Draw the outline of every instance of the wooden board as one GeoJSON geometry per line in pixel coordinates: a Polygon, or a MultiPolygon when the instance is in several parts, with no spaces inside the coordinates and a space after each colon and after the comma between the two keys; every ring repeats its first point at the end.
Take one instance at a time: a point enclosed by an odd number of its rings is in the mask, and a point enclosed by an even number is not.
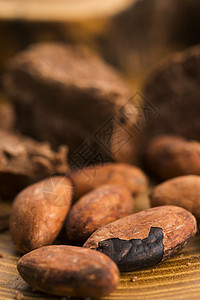
{"type": "MultiPolygon", "coordinates": [[[[134,272],[122,273],[119,287],[114,293],[107,297],[101,298],[105,300],[123,300],[127,299],[146,300],[175,300],[179,299],[183,300],[200,299],[200,238],[198,234],[195,239],[189,243],[187,247],[186,247],[172,258],[165,262],[152,268],[134,272]],[[137,277],[135,282],[130,281],[133,277],[137,277]]],[[[0,299],[16,299],[20,300],[43,299],[63,299],[60,297],[56,297],[37,292],[28,286],[20,277],[17,271],[16,266],[20,254],[16,252],[11,240],[9,231],[0,233],[0,253],[2,256],[0,259],[0,299]]],[[[149,206],[147,194],[141,196],[137,199],[135,211],[138,211],[149,206]]]]}
{"type": "MultiPolygon", "coordinates": [[[[171,259],[153,268],[147,269],[141,271],[124,273],[121,276],[120,284],[117,290],[109,296],[102,299],[106,300],[123,300],[128,299],[147,300],[163,300],[168,299],[172,300],[181,299],[200,299],[200,239],[198,235],[189,245],[171,259]],[[136,282],[131,282],[131,277],[137,277],[136,282]]],[[[50,296],[34,291],[21,279],[17,272],[16,266],[19,256],[15,251],[8,231],[0,234],[0,252],[3,256],[0,260],[0,299],[17,299],[15,295],[19,294],[23,295],[20,300],[43,299],[61,299],[61,297],[50,296]]]]}

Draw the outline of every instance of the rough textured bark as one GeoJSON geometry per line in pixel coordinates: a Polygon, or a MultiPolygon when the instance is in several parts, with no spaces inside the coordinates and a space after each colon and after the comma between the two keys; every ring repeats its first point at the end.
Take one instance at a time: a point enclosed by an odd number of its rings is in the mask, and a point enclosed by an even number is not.
{"type": "Polygon", "coordinates": [[[119,270],[113,261],[105,255],[92,250],[79,247],[54,245],[52,246],[47,246],[33,251],[23,256],[19,261],[17,267],[22,278],[34,288],[44,292],[49,293],[54,295],[65,296],[94,297],[99,297],[107,295],[115,290],[119,282],[119,270]]]}
{"type": "Polygon", "coordinates": [[[176,206],[164,205],[166,206],[152,208],[120,219],[104,226],[91,235],[84,245],[87,248],[95,249],[111,257],[117,264],[120,270],[128,271],[151,266],[169,258],[187,244],[191,238],[193,238],[196,233],[197,227],[195,218],[191,213],[184,209],[176,206]]]}
{"type": "Polygon", "coordinates": [[[199,200],[200,196],[200,176],[190,175],[186,176],[182,176],[172,179],[168,180],[163,183],[156,186],[153,190],[150,196],[152,206],[169,205],[176,205],[184,208],[191,212],[197,219],[198,223],[200,222],[200,204],[199,200]]]}
{"type": "Polygon", "coordinates": [[[148,180],[146,176],[140,168],[126,164],[108,163],[106,164],[93,166],[75,171],[70,174],[70,177],[73,183],[76,190],[75,196],[78,198],[88,192],[105,184],[115,184],[123,186],[127,188],[134,195],[136,195],[143,192],[147,189],[148,185],[148,180]]]}
{"type": "Polygon", "coordinates": [[[58,152],[51,150],[49,144],[45,143],[40,143],[33,140],[27,137],[23,136],[17,134],[0,131],[0,195],[4,197],[12,197],[23,188],[28,185],[39,180],[52,175],[62,173],[67,173],[69,170],[67,160],[67,147],[63,146],[58,149],[58,152]]]}
{"type": "MultiPolygon", "coordinates": [[[[118,72],[108,65],[95,54],[87,49],[77,45],[76,46],[53,43],[36,44],[27,50],[18,54],[11,62],[4,78],[5,87],[15,106],[17,118],[17,126],[23,133],[31,135],[40,140],[48,140],[54,147],[63,143],[69,145],[71,153],[73,157],[75,165],[79,166],[81,153],[87,145],[91,150],[91,155],[95,153],[105,159],[114,159],[119,157],[123,161],[134,161],[135,146],[133,140],[137,115],[137,111],[129,99],[131,95],[131,90],[118,72]],[[132,114],[126,117],[131,109],[132,114]],[[131,151],[127,151],[126,147],[131,148],[131,151]],[[23,118],[19,117],[23,114],[23,118]]],[[[85,164],[90,163],[91,157],[87,157],[85,164]]]]}
{"type": "Polygon", "coordinates": [[[81,198],[74,204],[69,213],[67,217],[66,227],[67,237],[71,240],[85,242],[90,235],[96,230],[105,225],[111,222],[130,214],[133,212],[134,201],[130,192],[126,188],[115,185],[105,185],[101,187],[92,191],[81,198]]]}
{"type": "Polygon", "coordinates": [[[32,250],[52,243],[60,232],[71,204],[73,192],[73,189],[70,180],[61,176],[55,176],[36,183],[26,188],[18,194],[14,201],[11,212],[10,225],[11,235],[16,248],[21,252],[27,252],[32,250]]]}
{"type": "Polygon", "coordinates": [[[162,134],[174,134],[195,140],[200,141],[200,120],[199,116],[200,106],[200,88],[199,90],[200,82],[200,45],[187,49],[184,51],[173,55],[153,72],[146,83],[144,90],[144,94],[156,109],[158,114],[156,119],[148,119],[145,126],[143,149],[146,149],[146,142],[149,142],[154,136],[162,134]]]}

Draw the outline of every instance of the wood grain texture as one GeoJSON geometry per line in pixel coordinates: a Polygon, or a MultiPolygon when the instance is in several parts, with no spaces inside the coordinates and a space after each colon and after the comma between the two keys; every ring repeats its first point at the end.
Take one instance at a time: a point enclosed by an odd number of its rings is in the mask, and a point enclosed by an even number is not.
{"type": "MultiPolygon", "coordinates": [[[[200,239],[198,234],[186,247],[172,258],[155,267],[146,269],[140,271],[121,273],[120,285],[114,293],[109,296],[102,298],[104,300],[123,300],[127,299],[146,300],[175,300],[179,299],[184,300],[195,300],[200,299],[200,239]],[[137,277],[135,282],[130,281],[133,277],[137,277]]],[[[16,265],[20,256],[16,251],[11,240],[10,233],[7,231],[0,233],[0,253],[3,257],[0,260],[0,299],[17,299],[17,295],[19,293],[23,295],[21,299],[24,300],[41,299],[60,299],[64,300],[64,298],[51,296],[43,293],[36,292],[25,283],[20,277],[16,269],[16,265]]],[[[146,195],[150,192],[146,190],[146,194],[139,195],[135,204],[135,211],[148,208],[150,206],[146,195]]]]}
{"type": "MultiPolygon", "coordinates": [[[[134,299],[141,300],[168,299],[172,300],[179,299],[200,299],[200,240],[198,235],[189,245],[171,259],[153,268],[146,269],[141,271],[122,273],[119,287],[114,293],[107,297],[102,298],[105,300],[115,300],[134,299]],[[130,281],[132,277],[137,277],[135,282],[130,281]]],[[[3,256],[0,260],[0,299],[16,299],[17,292],[23,295],[22,300],[40,299],[60,299],[60,297],[51,296],[33,291],[20,277],[17,272],[16,266],[19,256],[15,251],[8,232],[0,233],[0,252],[3,256]]]]}

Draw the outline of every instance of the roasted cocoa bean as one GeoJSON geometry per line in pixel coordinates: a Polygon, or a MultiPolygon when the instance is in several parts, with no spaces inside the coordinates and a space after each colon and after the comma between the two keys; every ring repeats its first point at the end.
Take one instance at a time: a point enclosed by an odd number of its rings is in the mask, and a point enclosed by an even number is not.
{"type": "Polygon", "coordinates": [[[134,204],[132,196],[129,190],[126,189],[126,188],[115,185],[105,185],[86,194],[75,203],[71,209],[67,217],[66,228],[68,239],[76,241],[85,242],[88,237],[96,230],[106,224],[132,213],[134,204]]]}
{"type": "Polygon", "coordinates": [[[20,274],[25,281],[32,287],[41,291],[55,295],[64,296],[99,297],[107,295],[115,290],[119,282],[119,271],[115,263],[105,255],[92,250],[79,247],[56,245],[52,245],[50,246],[46,246],[28,253],[19,260],[17,267],[20,274]]]}
{"type": "Polygon", "coordinates": [[[105,184],[115,184],[124,186],[132,192],[132,194],[136,195],[141,192],[144,192],[147,188],[148,182],[147,178],[143,172],[139,168],[126,164],[108,163],[102,166],[98,165],[91,167],[83,168],[83,169],[75,171],[70,175],[70,177],[75,186],[76,190],[76,199],[95,188],[97,188],[105,184]]]}
{"type": "Polygon", "coordinates": [[[168,179],[179,176],[184,175],[192,174],[196,175],[200,175],[200,144],[199,142],[187,140],[179,136],[162,135],[164,136],[159,136],[153,139],[150,143],[146,153],[146,159],[149,166],[153,173],[163,180],[168,179]]]}
{"type": "Polygon", "coordinates": [[[17,249],[22,252],[27,252],[42,246],[47,245],[52,243],[58,234],[62,227],[70,206],[72,198],[72,186],[70,180],[61,176],[56,176],[36,183],[26,188],[16,196],[11,212],[10,227],[12,238],[17,249]]]}
{"type": "Polygon", "coordinates": [[[150,267],[169,258],[187,244],[190,239],[195,235],[197,229],[195,217],[191,213],[184,209],[176,206],[163,206],[149,209],[123,218],[106,225],[95,232],[91,235],[84,245],[84,247],[94,249],[107,255],[115,261],[121,271],[130,271],[141,268],[150,267]]]}
{"type": "Polygon", "coordinates": [[[182,176],[175,178],[171,179],[160,184],[154,188],[150,196],[152,206],[169,205],[176,205],[184,208],[191,212],[197,219],[198,222],[200,222],[200,201],[199,203],[200,195],[200,176],[189,175],[187,176],[182,176]]]}

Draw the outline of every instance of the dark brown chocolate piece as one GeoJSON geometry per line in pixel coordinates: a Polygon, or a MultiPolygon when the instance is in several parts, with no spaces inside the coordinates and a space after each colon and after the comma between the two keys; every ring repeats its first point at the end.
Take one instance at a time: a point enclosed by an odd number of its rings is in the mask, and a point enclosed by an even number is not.
{"type": "Polygon", "coordinates": [[[69,145],[70,151],[72,158],[77,166],[82,163],[77,156],[77,151],[85,143],[96,152],[96,156],[101,155],[106,159],[114,159],[117,157],[123,161],[134,161],[135,145],[133,141],[134,133],[134,127],[137,117],[137,111],[129,100],[131,93],[129,88],[118,72],[104,62],[94,53],[77,45],[69,45],[53,43],[43,44],[37,44],[31,47],[26,51],[20,53],[11,61],[4,79],[5,87],[15,106],[17,117],[17,126],[24,134],[28,134],[40,140],[47,140],[54,146],[65,144],[69,145]],[[130,109],[132,113],[130,118],[125,116],[130,109]],[[120,133],[120,139],[116,150],[116,141],[120,133]],[[131,148],[127,151],[126,147],[131,148]]]}
{"type": "Polygon", "coordinates": [[[176,206],[166,206],[152,208],[120,219],[104,226],[91,235],[84,245],[84,247],[97,250],[107,255],[113,259],[121,270],[128,271],[151,266],[169,258],[173,255],[189,242],[190,239],[193,238],[196,233],[197,227],[195,218],[191,213],[184,209],[176,206]]]}
{"type": "Polygon", "coordinates": [[[179,53],[173,55],[152,73],[145,85],[144,92],[145,97],[149,100],[158,112],[157,118],[155,119],[151,118],[147,120],[145,128],[143,150],[146,150],[145,145],[155,136],[163,134],[175,134],[194,140],[200,141],[200,120],[199,116],[200,108],[200,88],[199,90],[200,82],[200,46],[198,45],[179,53]]]}
{"type": "Polygon", "coordinates": [[[20,274],[24,280],[34,288],[47,293],[61,296],[100,297],[107,295],[115,290],[119,282],[119,271],[115,263],[105,255],[101,253],[80,247],[54,245],[52,246],[47,246],[33,251],[23,256],[19,261],[17,267],[20,274]]]}
{"type": "Polygon", "coordinates": [[[67,146],[61,146],[58,150],[58,152],[52,150],[48,143],[40,143],[33,140],[29,138],[19,135],[11,133],[0,131],[0,192],[1,196],[6,197],[11,197],[21,190],[21,189],[30,184],[44,178],[55,174],[59,174],[68,172],[69,170],[67,162],[67,146]]]}

